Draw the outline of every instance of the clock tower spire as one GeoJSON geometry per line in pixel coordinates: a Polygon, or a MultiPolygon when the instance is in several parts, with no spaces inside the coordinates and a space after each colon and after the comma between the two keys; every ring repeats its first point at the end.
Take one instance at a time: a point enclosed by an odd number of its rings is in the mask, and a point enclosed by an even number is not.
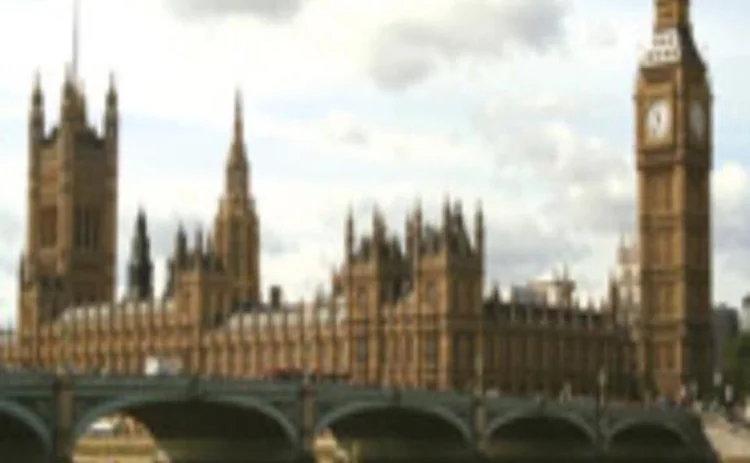
{"type": "Polygon", "coordinates": [[[711,96],[706,67],[695,46],[689,21],[689,0],[655,0],[655,25],[652,44],[640,61],[635,92],[635,130],[638,183],[638,229],[640,241],[642,322],[637,334],[639,367],[646,387],[662,394],[674,395],[685,381],[696,380],[706,388],[711,378],[711,293],[710,172],[712,167],[711,96]]]}
{"type": "Polygon", "coordinates": [[[680,27],[689,27],[689,0],[656,0],[656,10],[655,27],[656,31],[680,27]]]}

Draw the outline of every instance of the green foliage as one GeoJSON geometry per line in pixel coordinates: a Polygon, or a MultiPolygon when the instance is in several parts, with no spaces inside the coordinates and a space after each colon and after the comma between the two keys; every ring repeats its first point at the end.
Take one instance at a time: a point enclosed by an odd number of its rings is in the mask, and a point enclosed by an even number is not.
{"type": "Polygon", "coordinates": [[[750,391],[750,333],[742,333],[734,339],[727,343],[724,353],[723,352],[726,368],[727,380],[735,384],[738,389],[738,392],[743,393],[750,391]]]}

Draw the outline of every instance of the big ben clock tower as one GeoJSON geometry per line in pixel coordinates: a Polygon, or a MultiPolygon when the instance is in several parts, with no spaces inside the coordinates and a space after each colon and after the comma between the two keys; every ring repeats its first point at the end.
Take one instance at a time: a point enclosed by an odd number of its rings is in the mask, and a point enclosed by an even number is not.
{"type": "Polygon", "coordinates": [[[643,321],[638,337],[639,365],[646,387],[657,393],[674,395],[685,382],[695,380],[704,388],[711,377],[711,261],[710,172],[712,167],[711,96],[706,67],[695,45],[689,14],[689,0],[655,0],[655,20],[652,44],[640,61],[635,92],[636,135],[638,184],[638,217],[640,244],[642,307],[643,321]]]}

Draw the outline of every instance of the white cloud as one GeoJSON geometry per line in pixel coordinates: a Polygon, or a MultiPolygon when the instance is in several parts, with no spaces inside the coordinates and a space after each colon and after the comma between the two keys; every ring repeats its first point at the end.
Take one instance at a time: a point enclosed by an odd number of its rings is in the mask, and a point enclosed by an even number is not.
{"type": "MultiPolygon", "coordinates": [[[[311,293],[341,256],[343,219],[349,204],[354,207],[359,227],[366,231],[370,204],[380,202],[393,229],[402,232],[405,212],[420,197],[428,216],[435,218],[445,194],[462,199],[468,215],[477,199],[483,201],[488,227],[488,279],[519,283],[567,260],[584,290],[600,294],[619,234],[633,227],[632,88],[638,42],[647,42],[651,10],[613,1],[523,2],[516,0],[385,0],[371,1],[315,0],[279,15],[250,8],[247,14],[209,13],[177,14],[164,2],[133,0],[129,2],[84,2],[81,60],[93,120],[99,120],[109,69],[115,69],[122,105],[120,266],[124,265],[135,210],[142,202],[149,212],[159,292],[164,278],[163,266],[177,222],[210,224],[221,191],[231,126],[232,93],[237,84],[244,89],[248,148],[253,164],[253,187],[263,227],[263,285],[280,282],[291,299],[311,293]]],[[[23,240],[25,197],[25,121],[31,77],[38,67],[41,71],[51,120],[56,119],[63,64],[70,54],[67,2],[0,2],[0,41],[25,45],[5,51],[0,84],[0,160],[4,169],[0,200],[0,317],[14,312],[17,263],[23,240]]],[[[741,129],[748,121],[740,106],[750,58],[726,52],[721,44],[742,43],[745,29],[722,27],[720,8],[701,5],[706,17],[694,20],[699,38],[710,37],[715,50],[715,94],[737,96],[737,105],[717,99],[717,166],[714,179],[717,297],[736,302],[750,273],[750,234],[744,211],[748,209],[748,171],[741,129]]]]}
{"type": "Polygon", "coordinates": [[[486,60],[504,56],[513,51],[527,52],[532,51],[543,52],[560,45],[563,38],[562,24],[566,13],[565,5],[557,0],[508,0],[500,1],[478,0],[466,0],[459,2],[435,2],[418,15],[393,21],[376,34],[369,70],[376,82],[386,89],[400,90],[422,80],[437,69],[442,60],[453,63],[464,58],[482,59],[486,60]]]}
{"type": "Polygon", "coordinates": [[[199,18],[230,17],[234,15],[249,15],[272,21],[288,21],[295,17],[304,6],[307,0],[213,0],[209,2],[201,0],[169,0],[167,4],[178,13],[189,18],[199,18]]]}

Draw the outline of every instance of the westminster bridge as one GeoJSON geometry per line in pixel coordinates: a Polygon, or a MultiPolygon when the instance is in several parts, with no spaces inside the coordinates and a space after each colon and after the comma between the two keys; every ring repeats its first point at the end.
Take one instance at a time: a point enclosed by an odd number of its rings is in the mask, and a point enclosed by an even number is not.
{"type": "Polygon", "coordinates": [[[5,460],[31,463],[70,462],[77,440],[101,417],[124,412],[145,425],[160,448],[175,462],[303,461],[310,456],[310,445],[316,435],[329,428],[344,445],[356,445],[364,460],[401,459],[405,461],[470,461],[561,457],[583,461],[631,461],[647,456],[650,461],[715,461],[715,457],[699,419],[688,411],[644,408],[591,401],[557,402],[528,398],[482,396],[476,393],[368,388],[342,384],[302,384],[295,382],[170,377],[58,376],[51,374],[20,373],[0,375],[0,452],[5,460]]]}

